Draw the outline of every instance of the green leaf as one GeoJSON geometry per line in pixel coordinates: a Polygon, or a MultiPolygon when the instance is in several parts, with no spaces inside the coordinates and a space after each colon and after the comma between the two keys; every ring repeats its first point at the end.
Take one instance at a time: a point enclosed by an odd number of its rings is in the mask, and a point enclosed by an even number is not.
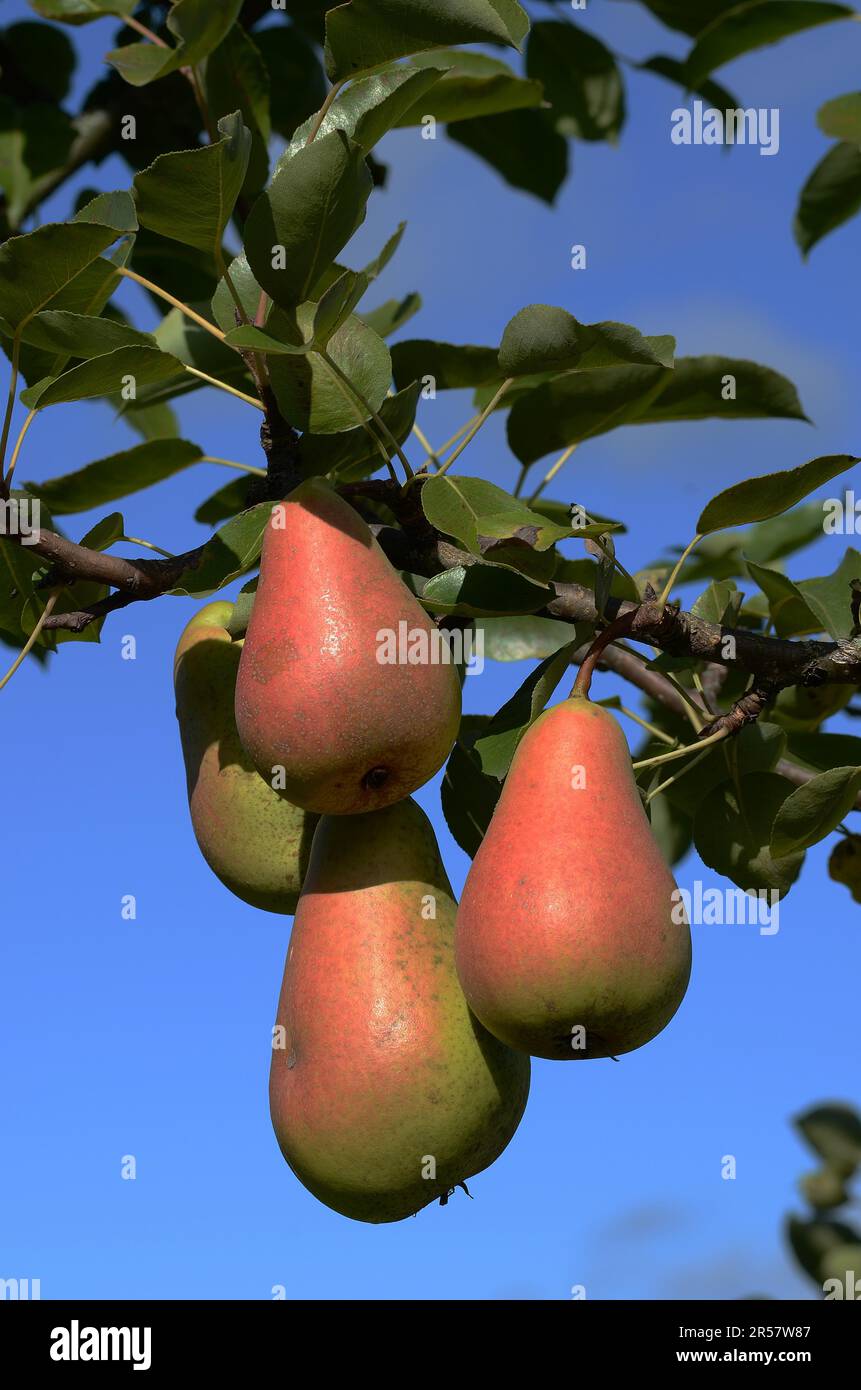
{"type": "Polygon", "coordinates": [[[248,571],[259,560],[265,529],[272,511],[272,502],[264,502],[244,512],[226,523],[204,547],[198,566],[185,571],[170,593],[181,596],[203,597],[218,590],[248,571]]]}
{"type": "Polygon", "coordinates": [[[600,40],[571,22],[543,22],[533,25],[528,40],[526,62],[527,74],[543,83],[545,99],[551,104],[556,127],[563,135],[592,141],[615,140],[625,120],[624,85],[614,56],[600,40]]]}
{"type": "Polygon", "coordinates": [[[134,86],[143,86],[181,68],[195,66],[215,50],[228,34],[241,12],[242,0],[175,0],[166,21],[168,29],[177,40],[176,47],[162,48],[149,42],[133,43],[109,52],[106,57],[126,81],[134,86]]]}
{"type": "MultiPolygon", "coordinates": [[[[455,745],[446,766],[441,789],[441,804],[449,830],[460,847],[472,857],[478,849],[495,809],[502,788],[498,779],[484,774],[470,750],[464,743],[461,738],[455,745]]],[[[462,722],[462,731],[469,720],[475,725],[480,717],[466,716],[462,722]]]]}
{"type": "Polygon", "coordinates": [[[834,574],[799,582],[797,588],[805,603],[819,619],[822,627],[835,641],[850,637],[852,631],[851,600],[851,585],[853,580],[861,579],[861,553],[849,546],[834,574]]]}
{"type": "Polygon", "coordinates": [[[76,25],[85,24],[108,15],[126,17],[133,13],[140,0],[30,0],[31,7],[44,18],[76,25]]]}
{"type": "Polygon", "coordinates": [[[176,438],[180,435],[177,416],[169,404],[159,403],[153,405],[128,403],[124,416],[126,424],[145,441],[176,438]]]}
{"type": "MultiPolygon", "coordinates": [[[[402,117],[418,104],[425,110],[424,96],[443,76],[443,69],[401,67],[361,79],[340,93],[326,113],[316,139],[339,129],[368,154],[390,129],[399,124],[402,117]]],[[[317,118],[311,115],[296,131],[287,150],[288,157],[305,148],[317,118]]]]}
{"type": "Polygon", "coordinates": [[[485,382],[499,382],[500,376],[497,351],[492,348],[467,345],[455,345],[427,340],[412,339],[394,345],[391,352],[394,380],[399,390],[415,381],[423,382],[427,378],[431,378],[436,390],[453,389],[479,385],[485,382]]]}
{"type": "Polygon", "coordinates": [[[802,188],[793,228],[796,241],[805,257],[819,240],[851,218],[861,207],[861,151],[855,144],[841,143],[834,146],[817,165],[802,188]]]}
{"type": "Polygon", "coordinates": [[[251,137],[238,112],[219,120],[218,127],[224,139],[200,149],[162,155],[147,169],[137,175],[134,181],[136,203],[140,222],[159,234],[212,255],[218,264],[221,258],[222,238],[245,180],[251,145],[251,137]]]}
{"type": "Polygon", "coordinates": [[[326,18],[325,62],[331,82],[343,81],[388,62],[433,48],[472,43],[501,44],[518,48],[528,30],[529,20],[525,10],[514,0],[387,0],[384,6],[376,0],[353,0],[328,11],[326,18]]]}
{"type": "Polygon", "coordinates": [[[197,445],[180,439],[162,439],[144,443],[97,461],[81,469],[43,483],[25,483],[25,487],[48,505],[53,513],[59,515],[87,511],[146,488],[171,476],[201,459],[204,453],[197,445]]]}
{"type": "Polygon", "coordinates": [[[548,203],[553,203],[568,174],[569,158],[567,141],[553,127],[548,112],[542,110],[522,109],[491,116],[453,122],[446,127],[449,138],[469,150],[487,163],[511,186],[528,192],[548,203]]]}
{"type": "Polygon", "coordinates": [[[697,523],[697,531],[703,535],[726,528],[770,518],[786,511],[823,484],[854,466],[860,460],[849,455],[833,455],[818,458],[796,468],[745,480],[720,493],[707,504],[697,523]]]}
{"type": "MultiPolygon", "coordinates": [[[[345,481],[356,480],[382,466],[382,455],[377,445],[362,425],[336,435],[304,433],[297,445],[303,477],[333,473],[345,481]]],[[[402,391],[384,400],[378,413],[398,443],[403,444],[408,437],[414,424],[419,392],[418,384],[414,383],[402,391]]],[[[393,452],[389,439],[383,439],[388,454],[393,452]]]]}
{"type": "Polygon", "coordinates": [[[145,347],[125,347],[87,361],[51,381],[40,383],[21,394],[21,401],[30,408],[41,410],[49,406],[96,397],[112,395],[122,391],[128,378],[134,378],[135,390],[166,379],[181,370],[181,364],[169,354],[145,347]]]}
{"type": "Polygon", "coordinates": [[[693,604],[691,610],[694,615],[708,622],[718,624],[735,625],[742,596],[733,583],[712,581],[708,588],[693,604]]]}
{"type": "MultiPolygon", "coordinates": [[[[249,320],[253,323],[256,317],[262,292],[261,286],[256,281],[244,254],[235,258],[228,267],[230,278],[249,320]]],[[[235,302],[225,279],[221,278],[212,299],[212,317],[220,329],[226,333],[238,327],[235,302]]]]}
{"type": "Polygon", "coordinates": [[[714,20],[727,11],[736,7],[738,0],[696,0],[695,5],[689,0],[641,0],[646,8],[657,17],[659,21],[672,29],[677,30],[691,36],[695,36],[714,20]]]}
{"type": "Polygon", "coordinates": [[[31,319],[22,334],[23,341],[43,350],[67,358],[91,358],[128,346],[154,348],[158,345],[151,334],[139,332],[123,322],[111,319],[73,313],[68,311],[44,310],[31,319]]]}
{"type": "Polygon", "coordinates": [[[826,684],[819,686],[792,686],[781,690],[771,709],[770,718],[777,724],[792,733],[815,731],[824,722],[847,705],[855,692],[855,687],[838,684],[826,684]]]}
{"type": "Polygon", "coordinates": [[[80,544],[86,548],[101,551],[106,551],[115,543],[123,538],[125,534],[125,525],[123,515],[118,512],[114,512],[97,523],[82,537],[80,544]]]}
{"type": "Polygon", "coordinates": [[[47,224],[26,235],[9,239],[0,248],[0,316],[12,332],[20,328],[57,296],[117,238],[118,230],[112,226],[75,222],[68,224],[47,224]]]}
{"type": "Polygon", "coordinates": [[[673,373],[661,367],[628,366],[566,373],[534,387],[515,400],[509,415],[507,431],[509,445],[522,464],[530,464],[547,454],[624,424],[641,420],[649,402],[665,389],[665,379],[673,373]]]}
{"type": "Polygon", "coordinates": [[[19,108],[8,98],[0,97],[0,185],[5,195],[6,213],[10,226],[17,227],[26,215],[28,207],[38,200],[40,183],[55,170],[63,168],[74,143],[76,132],[70,118],[57,107],[41,104],[19,108]]]}
{"type": "Polygon", "coordinates": [[[502,379],[583,367],[603,367],[631,363],[669,367],[673,365],[672,349],[667,360],[666,344],[673,339],[646,339],[635,329],[627,325],[612,323],[584,325],[563,309],[544,305],[531,305],[519,312],[506,326],[499,351],[499,374],[502,379]]]}
{"type": "Polygon", "coordinates": [[[820,774],[791,793],[781,805],[773,824],[771,838],[771,852],[774,857],[782,857],[806,850],[832,832],[843,820],[855,804],[861,784],[861,766],[845,766],[835,768],[820,774]]]}
{"type": "Polygon", "coordinates": [[[811,611],[797,587],[786,575],[747,560],[747,568],[751,576],[768,598],[769,613],[777,636],[781,638],[815,633],[822,630],[821,620],[811,611]]]}
{"type": "Polygon", "coordinates": [[[413,291],[400,300],[393,299],[386,301],[375,309],[358,315],[364,323],[382,337],[386,337],[397,331],[417,313],[422,306],[421,296],[413,291]]]}
{"type": "Polygon", "coordinates": [[[592,538],[613,528],[613,524],[606,522],[579,528],[553,523],[518,499],[484,479],[444,474],[430,477],[422,486],[422,507],[429,522],[437,529],[460,540],[474,554],[484,554],[496,562],[496,553],[490,551],[486,543],[487,538],[503,541],[514,537],[538,552],[548,550],[560,539],[576,535],[580,538],[592,538]]]}
{"type": "MultiPolygon", "coordinates": [[[[319,353],[313,352],[303,355],[269,357],[272,386],[283,415],[296,428],[318,434],[333,434],[352,429],[369,418],[369,411],[353,395],[319,353]]],[[[327,353],[362,395],[372,411],[378,411],[386,397],[391,382],[391,361],[387,344],[353,314],[329,340],[327,353]]],[[[296,316],[301,329],[308,336],[312,330],[315,305],[302,305],[296,316]]]]}
{"type": "Polygon", "coordinates": [[[837,767],[849,765],[861,766],[861,738],[851,735],[819,733],[792,733],[789,739],[789,751],[793,759],[819,771],[827,771],[837,767]]]}
{"type": "Polygon", "coordinates": [[[248,489],[251,478],[248,474],[237,477],[220,489],[198,507],[194,514],[195,521],[213,526],[245,510],[248,505],[248,489]]]}
{"type": "Polygon", "coordinates": [[[837,1103],[817,1106],[794,1118],[795,1126],[814,1151],[833,1169],[845,1176],[850,1176],[861,1163],[861,1117],[853,1107],[837,1103]]]}
{"type": "MultiPolygon", "coordinates": [[[[741,104],[727,89],[715,82],[706,80],[693,87],[689,87],[689,76],[684,63],[676,59],[662,55],[656,55],[650,59],[637,65],[640,70],[652,72],[681,87],[686,91],[692,91],[703,98],[708,105],[720,111],[737,110],[741,104]]],[[[727,151],[733,147],[728,143],[724,147],[727,151]]]]}
{"type": "Polygon", "coordinates": [[[492,565],[476,564],[466,567],[458,566],[431,578],[426,584],[420,597],[422,603],[429,611],[451,615],[484,617],[502,614],[533,614],[552,599],[552,590],[534,585],[521,574],[492,565]]]}
{"type": "Polygon", "coordinates": [[[575,644],[570,640],[567,645],[556,651],[533,670],[515,694],[492,719],[490,723],[474,744],[474,753],[483,772],[502,781],[507,774],[518,746],[523,736],[541,713],[558,685],[569,670],[575,644]]]}
{"type": "Polygon", "coordinates": [[[254,206],[245,228],[246,256],[253,275],[276,303],[289,309],[309,299],[315,285],[363,220],[372,182],[362,151],[337,130],[279,163],[271,185],[254,206]]]}
{"type": "Polygon", "coordinates": [[[817,112],[817,124],[825,134],[837,139],[861,146],[861,92],[854,92],[833,99],[825,103],[817,112]]]}
{"type": "Polygon", "coordinates": [[[255,33],[254,39],[269,73],[270,83],[270,117],[273,130],[288,141],[298,125],[321,108],[326,96],[327,84],[317,50],[296,27],[270,26],[255,33]]]}
{"type": "Polygon", "coordinates": [[[489,659],[504,662],[527,660],[539,660],[551,656],[562,647],[574,642],[578,646],[587,640],[590,632],[585,625],[575,625],[557,620],[529,615],[515,617],[483,618],[475,623],[476,634],[483,633],[485,656],[489,659]]]}
{"type": "Polygon", "coordinates": [[[652,832],[668,864],[672,866],[681,861],[692,847],[693,827],[691,819],[670,802],[664,794],[658,794],[649,801],[647,809],[652,832]]]}
{"type": "Polygon", "coordinates": [[[205,93],[211,117],[217,119],[227,117],[238,108],[242,121],[251,135],[251,146],[243,189],[246,195],[257,193],[267,181],[269,170],[268,144],[272,133],[270,114],[270,78],[269,71],[254,41],[237,22],[207,60],[205,72],[205,93]]]}
{"type": "Polygon", "coordinates": [[[813,27],[835,20],[854,17],[854,10],[842,4],[824,3],[820,0],[753,0],[753,3],[741,4],[716,19],[698,34],[696,43],[687,61],[688,79],[692,86],[700,82],[715,69],[741,55],[813,27]]]}
{"type": "MultiPolygon", "coordinates": [[[[667,789],[666,795],[671,802],[692,817],[696,815],[699,806],[715,787],[728,784],[733,766],[743,769],[746,774],[770,773],[784,753],[787,734],[775,723],[760,720],[756,724],[745,727],[729,746],[717,744],[689,777],[683,777],[667,789]]],[[[690,735],[689,727],[680,715],[682,722],[678,728],[671,725],[668,731],[688,739],[690,735]]],[[[666,751],[665,745],[654,744],[649,747],[648,757],[666,751]]],[[[655,710],[649,718],[663,727],[660,715],[655,710]]]]}
{"type": "Polygon", "coordinates": [[[401,127],[420,126],[428,115],[441,123],[472,119],[540,105],[543,97],[542,83],[517,77],[506,64],[485,55],[454,50],[450,53],[434,51],[425,59],[428,65],[447,68],[445,77],[434,86],[425,99],[419,100],[401,116],[397,123],[401,127]]]}
{"type": "MultiPolygon", "coordinates": [[[[676,359],[674,370],[644,366],[606,368],[599,371],[569,372],[537,385],[516,400],[511,411],[508,430],[509,444],[521,462],[530,463],[550,452],[625,424],[660,423],[696,419],[805,418],[792,383],[773,370],[743,360],[710,356],[676,359]]],[[[663,339],[645,339],[649,346],[668,342],[663,339]]]]}
{"type": "Polygon", "coordinates": [[[818,1218],[804,1221],[790,1215],[787,1222],[787,1236],[794,1255],[801,1267],[817,1286],[821,1295],[825,1274],[825,1265],[828,1258],[841,1247],[852,1245],[859,1239],[852,1228],[844,1223],[818,1218]]]}
{"type": "Polygon", "coordinates": [[[804,856],[802,849],[776,859],[770,850],[771,828],[783,804],[794,791],[793,784],[776,774],[760,772],[739,777],[737,783],[725,782],[714,788],[701,802],[694,821],[694,844],[705,865],[729,878],[745,891],[771,890],[784,897],[799,874],[804,856]]]}

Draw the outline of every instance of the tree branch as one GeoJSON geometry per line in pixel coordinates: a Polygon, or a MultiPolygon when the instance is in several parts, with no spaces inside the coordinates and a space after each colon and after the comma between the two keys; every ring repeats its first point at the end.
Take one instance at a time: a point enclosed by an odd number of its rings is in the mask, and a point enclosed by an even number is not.
{"type": "MultiPolygon", "coordinates": [[[[787,685],[861,684],[861,642],[792,641],[711,623],[680,609],[651,600],[639,604],[611,599],[603,616],[597,612],[593,590],[574,583],[550,583],[551,596],[540,615],[599,628],[606,620],[630,619],[630,637],[678,657],[683,655],[721,667],[735,667],[753,676],[757,690],[772,694],[787,685]]],[[[29,548],[53,566],[50,582],[92,580],[115,587],[129,602],[153,599],[172,587],[183,570],[198,563],[202,546],[172,560],[124,559],[86,549],[49,532],[40,531],[38,542],[29,548]]],[[[426,576],[478,563],[477,557],[456,547],[428,525],[410,493],[383,479],[343,487],[344,495],[359,503],[361,498],[385,502],[402,525],[371,525],[380,545],[395,566],[426,576]]],[[[269,411],[263,430],[278,428],[269,441],[278,468],[266,491],[283,497],[289,489],[280,486],[284,473],[294,467],[294,430],[269,411]]],[[[99,606],[98,612],[87,609],[75,614],[52,615],[48,625],[79,630],[108,610],[99,606]]],[[[611,660],[620,660],[617,650],[611,660]]]]}
{"type": "MultiPolygon", "coordinates": [[[[617,646],[611,646],[603,651],[599,667],[608,669],[636,687],[650,699],[661,704],[680,716],[684,716],[684,701],[672,684],[658,671],[648,669],[632,654],[617,646]]],[[[775,772],[801,787],[818,775],[816,771],[802,767],[786,758],[780,758],[775,765],[775,772]]],[[[573,661],[576,665],[584,658],[588,650],[587,644],[574,654],[573,661]]],[[[707,712],[704,703],[696,691],[690,691],[693,701],[707,712]]],[[[854,809],[861,810],[861,793],[855,800],[854,809]]]]}

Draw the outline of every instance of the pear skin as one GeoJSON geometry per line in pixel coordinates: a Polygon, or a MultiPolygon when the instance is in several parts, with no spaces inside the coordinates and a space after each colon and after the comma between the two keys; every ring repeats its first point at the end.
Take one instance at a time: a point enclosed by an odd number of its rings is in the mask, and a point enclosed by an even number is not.
{"type": "Polygon", "coordinates": [[[633,776],[627,742],[610,712],[576,696],[542,714],[521,740],[490,825],[469,872],[458,914],[456,948],[458,974],[471,1008],[493,1034],[515,1048],[545,1058],[563,1060],[615,1056],[642,1046],[667,1026],[685,994],[691,967],[690,932],[673,878],[650,828],[633,776]]]}
{"type": "Polygon", "coordinates": [[[259,585],[241,659],[236,691],[236,721],[242,743],[261,775],[270,780],[275,769],[283,769],[283,792],[291,802],[306,809],[331,814],[352,814],[376,810],[402,799],[431,778],[447,758],[459,728],[461,693],[455,666],[449,660],[404,664],[381,662],[381,634],[409,633],[450,657],[435,626],[386,559],[364,521],[323,479],[307,480],[274,509],[264,537],[259,585]]]}
{"type": "Polygon", "coordinates": [[[174,666],[176,706],[186,770],[188,798],[193,828],[200,849],[212,870],[235,895],[255,907],[286,915],[295,912],[317,819],[283,799],[260,777],[242,748],[235,725],[234,694],[242,643],[233,641],[227,629],[233,605],[220,600],[207,605],[190,620],[179,640],[174,666]]]}
{"type": "Polygon", "coordinates": [[[408,800],[378,812],[351,817],[323,817],[314,836],[311,862],[294,922],[278,1010],[270,1077],[270,1108],[278,1143],[295,1176],[322,1202],[349,1218],[375,1223],[398,1221],[420,1210],[496,1160],[514,1134],[526,1104],[530,1061],[492,1038],[469,1011],[455,974],[453,940],[456,908],[430,823],[415,802],[408,800]]]}

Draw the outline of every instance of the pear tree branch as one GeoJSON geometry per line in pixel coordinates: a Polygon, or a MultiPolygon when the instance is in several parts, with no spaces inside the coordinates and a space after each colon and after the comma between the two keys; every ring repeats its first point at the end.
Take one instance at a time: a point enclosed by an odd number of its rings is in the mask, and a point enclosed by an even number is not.
{"type": "MultiPolygon", "coordinates": [[[[597,628],[623,620],[629,638],[675,656],[688,656],[705,663],[711,690],[718,688],[711,668],[738,668],[753,677],[754,693],[727,715],[718,715],[697,697],[708,717],[732,721],[733,731],[754,716],[778,690],[788,685],[861,684],[861,641],[793,641],[709,622],[675,606],[651,599],[638,603],[610,600],[603,615],[598,613],[593,590],[575,583],[551,583],[540,615],[597,628]]],[[[181,572],[199,563],[203,546],[171,559],[126,559],[90,550],[42,529],[29,549],[52,567],[44,586],[90,579],[119,591],[113,597],[76,612],[49,616],[45,627],[80,631],[107,612],[158,597],[174,586],[181,572]]],[[[384,479],[344,486],[344,495],[361,508],[361,497],[386,503],[399,525],[371,525],[382,548],[395,566],[425,576],[479,563],[477,557],[457,547],[426,523],[412,488],[406,493],[384,479]]],[[[295,476],[295,434],[282,424],[283,435],[269,444],[278,457],[277,480],[267,479],[264,488],[285,495],[286,473],[295,476]]],[[[655,677],[672,689],[655,671],[640,675],[640,663],[628,653],[625,669],[638,668],[637,684],[655,677]]],[[[602,654],[602,663],[626,659],[612,646],[602,654]]],[[[10,536],[7,541],[20,544],[23,538],[10,536]]],[[[278,420],[272,411],[270,426],[278,420]]]]}

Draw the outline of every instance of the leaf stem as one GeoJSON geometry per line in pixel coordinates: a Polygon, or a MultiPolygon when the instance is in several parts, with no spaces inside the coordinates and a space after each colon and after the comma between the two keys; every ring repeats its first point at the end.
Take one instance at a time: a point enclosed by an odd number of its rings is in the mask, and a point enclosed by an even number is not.
{"type": "Polygon", "coordinates": [[[124,17],[123,22],[127,27],[131,28],[137,32],[148,41],[162,48],[170,48],[168,44],[140,21],[130,15],[124,17]]]}
{"type": "MultiPolygon", "coordinates": [[[[617,707],[621,713],[651,734],[653,738],[671,747],[679,747],[677,739],[646,720],[635,711],[620,703],[617,707]]],[[[603,701],[598,701],[597,704],[603,704],[603,701]]]]}
{"type": "Polygon", "coordinates": [[[306,147],[314,141],[336,97],[344,85],[346,79],[341,79],[332,86],[325,99],[323,104],[318,112],[312,127],[305,143],[306,147]]]}
{"type": "Polygon", "coordinates": [[[261,401],[187,364],[183,364],[185,371],[212,386],[237,398],[252,406],[265,414],[265,408],[261,401]]]}
{"type": "Polygon", "coordinates": [[[267,477],[266,470],[250,465],[213,456],[205,455],[198,461],[202,463],[209,463],[216,464],[257,476],[263,478],[267,477]]]}
{"type": "Polygon", "coordinates": [[[176,558],[175,554],[143,539],[124,535],[118,539],[127,543],[145,548],[155,552],[167,559],[172,559],[176,558]]]}
{"type": "Polygon", "coordinates": [[[367,400],[326,350],[322,350],[319,354],[333,372],[368,413],[393,448],[400,460],[404,468],[407,479],[411,479],[414,475],[412,468],[401,447],[383,419],[378,412],[374,411],[367,400]]]}
{"type": "Polygon", "coordinates": [[[536,501],[547,484],[555,477],[577,448],[577,443],[569,446],[561,455],[551,467],[538,487],[527,500],[527,505],[531,506],[536,501]]]}
{"type": "Polygon", "coordinates": [[[510,387],[514,384],[514,378],[509,378],[504,381],[491,400],[468,431],[465,437],[451,455],[440,467],[437,476],[445,474],[451,466],[472,441],[510,387]]]}
{"type": "Polygon", "coordinates": [[[61,591],[58,587],[51,591],[44,609],[33,631],[15,661],[0,681],[0,691],[4,688],[12,678],[36,643],[40,635],[46,621],[51,614],[61,591]]]}
{"type": "Polygon", "coordinates": [[[696,750],[710,747],[728,737],[728,731],[725,727],[695,744],[686,745],[671,752],[638,762],[632,764],[633,768],[638,771],[645,768],[660,765],[687,755],[696,750]]]}
{"type": "Polygon", "coordinates": [[[13,342],[11,362],[11,373],[9,389],[0,444],[0,479],[2,479],[4,492],[8,491],[8,485],[3,476],[7,446],[15,404],[19,371],[21,341],[20,334],[16,332],[13,342]]]}
{"type": "Polygon", "coordinates": [[[29,429],[35,419],[38,412],[37,409],[32,409],[28,414],[20,431],[14,448],[10,465],[5,480],[5,484],[8,489],[11,482],[18,460],[24,440],[29,429]]]}
{"type": "Polygon", "coordinates": [[[658,601],[662,608],[665,604],[686,560],[695,547],[703,537],[697,533],[679,558],[666,583],[658,601]]]}
{"type": "Polygon", "coordinates": [[[687,764],[653,789],[646,797],[647,804],[656,796],[675,783],[711,754],[711,749],[704,749],[701,753],[687,764]]]}
{"type": "Polygon", "coordinates": [[[224,342],[226,335],[218,328],[181,301],[168,292],[139,274],[125,267],[116,267],[117,273],[137,283],[172,305],[208,332],[213,336],[224,342]]]}

